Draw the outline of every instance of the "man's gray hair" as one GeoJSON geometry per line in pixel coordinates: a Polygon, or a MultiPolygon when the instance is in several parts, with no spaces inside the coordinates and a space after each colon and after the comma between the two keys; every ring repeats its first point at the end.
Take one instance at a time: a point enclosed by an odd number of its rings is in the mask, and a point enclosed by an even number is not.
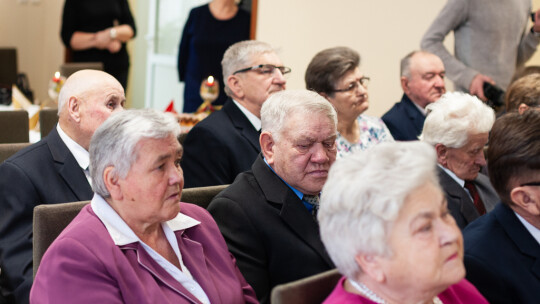
{"type": "Polygon", "coordinates": [[[414,142],[385,142],[365,151],[358,151],[336,161],[330,169],[328,178],[323,188],[318,216],[322,240],[331,258],[341,273],[348,278],[356,279],[362,271],[354,259],[359,253],[389,256],[393,254],[388,243],[390,230],[408,196],[414,191],[428,182],[440,188],[436,173],[436,154],[434,148],[424,143],[416,141],[414,142]]]}
{"type": "Polygon", "coordinates": [[[410,67],[411,63],[411,59],[414,55],[419,54],[424,54],[438,56],[428,51],[422,50],[416,50],[409,53],[401,60],[400,65],[400,76],[403,76],[410,79],[411,73],[410,67]]]}
{"type": "Polygon", "coordinates": [[[294,113],[306,114],[306,119],[309,119],[310,116],[317,113],[322,113],[331,120],[337,129],[337,114],[330,102],[316,92],[307,90],[284,90],[273,94],[264,102],[261,111],[261,119],[262,131],[267,131],[271,133],[275,141],[279,141],[280,136],[287,119],[294,113]]]}
{"type": "Polygon", "coordinates": [[[428,143],[434,146],[439,143],[451,148],[460,148],[467,144],[470,135],[484,133],[488,133],[493,125],[495,120],[495,113],[491,108],[474,96],[460,92],[450,92],[445,94],[437,101],[428,105],[426,109],[428,113],[425,120],[422,133],[419,138],[423,141],[428,143]]]}
{"type": "Polygon", "coordinates": [[[227,87],[227,78],[236,71],[253,66],[255,63],[253,62],[257,56],[268,53],[277,53],[277,50],[267,43],[254,40],[247,40],[245,41],[238,42],[230,46],[225,52],[221,62],[223,75],[224,87],[225,92],[229,97],[231,94],[230,88],[227,87]]]}
{"type": "Polygon", "coordinates": [[[164,113],[151,109],[138,110],[134,109],[119,112],[114,114],[108,119],[97,129],[90,142],[90,172],[94,192],[106,198],[111,196],[105,185],[103,178],[103,174],[106,168],[110,166],[114,166],[114,174],[120,178],[125,178],[134,162],[137,160],[138,155],[137,144],[144,139],[162,139],[172,135],[177,138],[181,131],[180,126],[176,118],[168,113],[164,113]]]}

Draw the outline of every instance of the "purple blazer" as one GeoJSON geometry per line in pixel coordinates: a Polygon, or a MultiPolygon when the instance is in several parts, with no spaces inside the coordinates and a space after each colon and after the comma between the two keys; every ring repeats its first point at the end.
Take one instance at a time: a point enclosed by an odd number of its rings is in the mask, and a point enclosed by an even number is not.
{"type": "MultiPolygon", "coordinates": [[[[133,243],[121,246],[116,246],[104,225],[88,204],[81,211],[52,244],[44,255],[35,278],[30,295],[30,303],[201,303],[194,296],[149,256],[140,243],[133,243]]],[[[207,211],[192,204],[180,203],[182,213],[200,221],[199,225],[175,232],[184,264],[205,292],[211,303],[257,303],[254,291],[245,280],[236,265],[235,260],[228,250],[225,242],[215,222],[207,211]]]]}
{"type": "MultiPolygon", "coordinates": [[[[449,287],[444,291],[438,295],[439,299],[444,303],[461,304],[466,304],[470,303],[479,304],[489,304],[487,300],[483,297],[473,285],[465,279],[462,279],[461,281],[449,287]]],[[[345,277],[342,277],[332,292],[322,304],[337,304],[341,303],[360,304],[374,304],[376,303],[362,296],[345,291],[344,286],[345,277]]]]}

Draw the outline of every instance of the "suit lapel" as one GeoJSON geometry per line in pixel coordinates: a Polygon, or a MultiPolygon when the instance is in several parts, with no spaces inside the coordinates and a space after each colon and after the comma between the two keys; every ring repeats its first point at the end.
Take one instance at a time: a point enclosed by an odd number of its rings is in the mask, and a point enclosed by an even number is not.
{"type": "Polygon", "coordinates": [[[412,124],[416,130],[416,134],[420,134],[422,131],[425,118],[424,116],[409,98],[408,96],[404,94],[403,99],[405,106],[406,104],[405,110],[412,123],[412,124]]]}
{"type": "Polygon", "coordinates": [[[300,199],[296,195],[265,163],[261,155],[259,155],[253,165],[252,170],[265,196],[267,201],[281,206],[280,216],[283,220],[299,238],[312,248],[330,267],[334,267],[332,262],[325,249],[319,234],[319,227],[305,207],[300,199]]]}
{"type": "Polygon", "coordinates": [[[488,212],[492,211],[497,203],[500,199],[491,185],[489,178],[481,173],[479,173],[477,177],[474,181],[481,199],[484,204],[486,211],[488,212]]]}
{"type": "Polygon", "coordinates": [[[259,136],[259,132],[255,129],[251,123],[247,118],[231,99],[228,99],[224,106],[222,110],[228,115],[232,123],[239,131],[242,136],[246,138],[257,152],[260,152],[259,136]]]}
{"type": "Polygon", "coordinates": [[[84,173],[75,159],[65,144],[61,139],[55,127],[47,137],[47,143],[59,175],[63,178],[66,183],[78,200],[87,200],[92,198],[93,192],[84,173]]]}
{"type": "Polygon", "coordinates": [[[493,211],[494,215],[501,224],[501,226],[509,236],[523,255],[527,256],[534,261],[530,271],[540,280],[540,245],[523,225],[511,209],[504,204],[500,203],[493,211]]]}
{"type": "Polygon", "coordinates": [[[478,212],[474,206],[474,204],[468,195],[462,187],[450,176],[441,168],[437,166],[438,171],[439,175],[439,179],[442,187],[446,194],[452,198],[452,201],[448,204],[454,203],[459,205],[460,212],[465,219],[468,224],[480,216],[478,212]]]}
{"type": "Polygon", "coordinates": [[[156,280],[160,281],[174,291],[183,296],[192,303],[203,304],[194,296],[179,282],[175,279],[149,255],[139,243],[132,243],[130,244],[119,247],[123,250],[133,250],[136,252],[137,258],[139,265],[151,273],[156,280]]]}

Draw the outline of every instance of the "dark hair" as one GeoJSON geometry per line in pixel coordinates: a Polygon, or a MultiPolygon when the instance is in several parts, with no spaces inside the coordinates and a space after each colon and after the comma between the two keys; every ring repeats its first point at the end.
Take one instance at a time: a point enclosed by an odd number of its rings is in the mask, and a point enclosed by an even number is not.
{"type": "Polygon", "coordinates": [[[540,66],[534,65],[533,66],[529,66],[523,67],[517,70],[512,77],[510,84],[511,84],[517,80],[527,75],[529,75],[535,73],[540,73],[540,66]]]}
{"type": "Polygon", "coordinates": [[[346,47],[335,47],[321,51],[314,56],[307,68],[305,75],[306,89],[314,91],[318,93],[325,93],[332,96],[336,84],[345,74],[359,66],[360,62],[360,55],[356,51],[346,47]]]}
{"type": "Polygon", "coordinates": [[[506,109],[507,112],[516,111],[518,110],[520,104],[525,104],[531,107],[535,107],[540,105],[540,73],[533,73],[524,76],[518,79],[511,84],[507,90],[505,99],[506,109]]]}
{"type": "Polygon", "coordinates": [[[504,203],[511,205],[510,191],[516,186],[522,183],[529,182],[534,175],[540,173],[540,111],[527,111],[521,115],[517,112],[508,113],[497,119],[491,131],[487,153],[490,181],[504,203]]]}

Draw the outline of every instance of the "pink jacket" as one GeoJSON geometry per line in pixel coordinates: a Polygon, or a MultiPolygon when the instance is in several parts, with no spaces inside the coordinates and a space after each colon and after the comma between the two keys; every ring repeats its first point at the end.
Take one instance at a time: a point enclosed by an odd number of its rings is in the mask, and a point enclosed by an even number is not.
{"type": "MultiPolygon", "coordinates": [[[[30,295],[30,303],[191,303],[200,303],[195,297],[151,258],[138,242],[116,247],[105,227],[89,205],[84,207],[78,215],[66,228],[47,250],[39,267],[30,295]]],[[[237,267],[215,222],[206,210],[194,205],[181,203],[182,213],[200,221],[199,225],[175,232],[183,261],[186,266],[207,295],[211,303],[257,303],[255,293],[245,280],[237,267]]]]}

